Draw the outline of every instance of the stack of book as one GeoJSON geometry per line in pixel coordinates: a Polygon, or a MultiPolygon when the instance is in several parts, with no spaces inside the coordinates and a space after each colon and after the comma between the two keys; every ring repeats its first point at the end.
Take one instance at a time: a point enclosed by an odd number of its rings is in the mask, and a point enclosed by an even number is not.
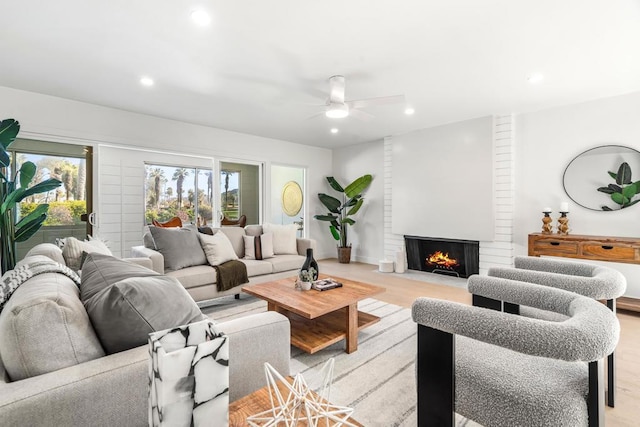
{"type": "Polygon", "coordinates": [[[343,286],[342,283],[336,281],[330,278],[326,278],[328,279],[315,280],[317,281],[312,282],[312,288],[316,290],[321,291],[337,288],[343,286]]]}

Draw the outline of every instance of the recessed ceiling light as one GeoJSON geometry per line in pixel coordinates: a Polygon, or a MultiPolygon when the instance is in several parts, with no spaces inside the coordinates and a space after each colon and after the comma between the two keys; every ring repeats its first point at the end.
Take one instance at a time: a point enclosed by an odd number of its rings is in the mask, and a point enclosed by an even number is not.
{"type": "Polygon", "coordinates": [[[538,73],[533,73],[527,77],[527,81],[531,84],[535,84],[541,82],[544,78],[544,76],[542,74],[538,73]]]}
{"type": "Polygon", "coordinates": [[[140,83],[144,86],[149,87],[154,85],[154,80],[151,78],[147,76],[144,76],[140,78],[140,83]]]}
{"type": "Polygon", "coordinates": [[[339,132],[340,131],[336,128],[333,128],[329,131],[331,131],[331,133],[335,134],[339,132]]]}
{"type": "Polygon", "coordinates": [[[404,112],[405,112],[406,115],[412,115],[416,112],[415,111],[413,108],[409,107],[407,107],[404,112]]]}
{"type": "Polygon", "coordinates": [[[202,26],[206,26],[211,23],[211,18],[209,14],[205,11],[201,9],[196,9],[198,10],[193,10],[191,13],[191,19],[198,25],[202,26]]]}

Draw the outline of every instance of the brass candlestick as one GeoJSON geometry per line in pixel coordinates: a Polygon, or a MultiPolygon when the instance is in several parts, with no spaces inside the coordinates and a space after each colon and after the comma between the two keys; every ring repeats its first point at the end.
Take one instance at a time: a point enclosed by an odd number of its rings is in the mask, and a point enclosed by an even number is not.
{"type": "Polygon", "coordinates": [[[569,226],[568,224],[569,220],[567,216],[568,212],[560,212],[561,216],[558,219],[558,229],[557,233],[560,234],[565,235],[569,234],[569,226]]]}
{"type": "Polygon", "coordinates": [[[543,224],[542,229],[542,233],[547,234],[551,234],[552,232],[552,219],[550,216],[550,212],[548,211],[544,211],[543,213],[544,215],[542,219],[543,224]]]}

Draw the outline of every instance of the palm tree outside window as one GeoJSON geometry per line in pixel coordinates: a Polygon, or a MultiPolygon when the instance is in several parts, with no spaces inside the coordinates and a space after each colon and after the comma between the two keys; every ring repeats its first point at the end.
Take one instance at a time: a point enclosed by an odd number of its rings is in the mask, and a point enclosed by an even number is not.
{"type": "Polygon", "coordinates": [[[211,169],[192,168],[152,164],[145,164],[145,224],[151,224],[153,220],[164,222],[176,216],[181,218],[184,224],[189,223],[204,225],[211,225],[213,213],[210,176],[214,173],[211,169]]]}

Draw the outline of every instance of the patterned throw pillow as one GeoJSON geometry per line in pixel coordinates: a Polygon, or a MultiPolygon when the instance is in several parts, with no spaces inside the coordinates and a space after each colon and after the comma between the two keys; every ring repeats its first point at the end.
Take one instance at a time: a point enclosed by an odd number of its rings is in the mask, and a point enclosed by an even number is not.
{"type": "Polygon", "coordinates": [[[274,256],[273,243],[273,236],[271,233],[267,233],[257,236],[243,236],[245,248],[245,259],[250,259],[261,260],[273,257],[274,256]]]}

